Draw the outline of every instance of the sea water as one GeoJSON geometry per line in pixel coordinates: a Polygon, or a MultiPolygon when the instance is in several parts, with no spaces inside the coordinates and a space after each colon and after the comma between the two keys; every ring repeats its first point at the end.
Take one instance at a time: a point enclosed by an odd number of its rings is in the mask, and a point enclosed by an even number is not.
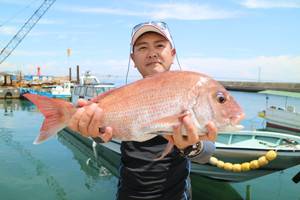
{"type": "MultiPolygon", "coordinates": [[[[60,200],[103,199],[107,200],[114,199],[118,184],[117,174],[118,164],[101,166],[92,162],[93,153],[85,149],[83,145],[79,145],[66,140],[64,137],[55,137],[40,145],[33,145],[32,143],[38,134],[43,118],[34,105],[25,100],[0,100],[0,199],[7,200],[27,200],[35,199],[52,200],[56,199],[60,200]]],[[[223,182],[197,176],[192,176],[193,196],[193,200],[202,199],[282,199],[295,200],[300,198],[300,183],[296,184],[291,180],[300,170],[300,165],[288,169],[274,173],[248,181],[237,183],[233,183],[223,182]]],[[[243,108],[246,114],[246,119],[241,123],[248,129],[262,128],[264,125],[264,120],[257,117],[257,113],[265,108],[266,104],[265,95],[255,93],[237,92],[231,92],[243,108]]],[[[279,105],[284,106],[286,103],[286,98],[271,96],[268,102],[269,105],[279,105]]],[[[300,107],[300,100],[289,98],[287,103],[295,106],[299,112],[300,107]]]]}

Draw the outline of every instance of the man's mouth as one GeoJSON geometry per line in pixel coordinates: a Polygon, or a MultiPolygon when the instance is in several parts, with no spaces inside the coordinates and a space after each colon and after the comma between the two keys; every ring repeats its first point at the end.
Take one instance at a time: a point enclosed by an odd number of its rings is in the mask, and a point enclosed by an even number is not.
{"type": "Polygon", "coordinates": [[[150,62],[146,63],[146,66],[148,66],[156,64],[162,64],[158,61],[152,61],[154,62],[150,62]]]}

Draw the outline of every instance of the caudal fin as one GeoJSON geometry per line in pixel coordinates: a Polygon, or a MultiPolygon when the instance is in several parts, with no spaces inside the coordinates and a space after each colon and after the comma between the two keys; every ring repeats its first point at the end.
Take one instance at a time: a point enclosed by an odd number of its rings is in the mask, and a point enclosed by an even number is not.
{"type": "Polygon", "coordinates": [[[67,126],[67,124],[75,110],[74,106],[69,102],[59,99],[54,99],[34,94],[24,94],[23,96],[25,97],[37,106],[37,107],[43,115],[44,115],[45,119],[40,129],[40,133],[38,137],[35,139],[34,144],[39,144],[46,140],[50,137],[56,134],[65,127],[67,126]]]}

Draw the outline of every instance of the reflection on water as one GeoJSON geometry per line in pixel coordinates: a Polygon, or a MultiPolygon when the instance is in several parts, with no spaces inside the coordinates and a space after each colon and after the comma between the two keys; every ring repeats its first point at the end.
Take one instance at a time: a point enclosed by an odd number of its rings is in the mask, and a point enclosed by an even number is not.
{"type": "Polygon", "coordinates": [[[55,178],[55,177],[48,173],[48,169],[46,165],[40,160],[36,158],[32,155],[31,151],[26,148],[19,142],[15,140],[14,139],[13,135],[13,131],[8,129],[2,128],[0,128],[0,144],[8,146],[8,147],[16,152],[23,158],[27,160],[31,165],[31,167],[35,169],[36,176],[43,178],[47,184],[48,188],[53,191],[56,195],[57,199],[62,200],[67,200],[66,195],[64,189],[55,178]]]}
{"type": "Polygon", "coordinates": [[[31,102],[24,100],[24,101],[17,99],[0,99],[0,114],[3,109],[3,115],[6,116],[13,116],[13,112],[15,111],[19,111],[19,110],[23,111],[27,111],[38,112],[37,108],[31,102]]]}
{"type": "Polygon", "coordinates": [[[66,147],[72,152],[73,158],[73,159],[77,161],[80,167],[80,170],[85,173],[85,184],[86,188],[90,190],[94,189],[95,186],[100,176],[102,180],[107,179],[111,179],[115,176],[110,172],[114,170],[114,174],[116,169],[112,169],[110,165],[104,165],[103,159],[98,154],[94,152],[91,146],[87,145],[83,142],[74,137],[67,132],[63,131],[61,131],[58,135],[58,141],[66,147]]]}

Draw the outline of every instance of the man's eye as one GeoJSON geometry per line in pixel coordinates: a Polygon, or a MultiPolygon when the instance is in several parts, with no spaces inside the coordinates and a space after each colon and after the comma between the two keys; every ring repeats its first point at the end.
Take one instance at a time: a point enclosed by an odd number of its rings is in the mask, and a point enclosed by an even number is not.
{"type": "Polygon", "coordinates": [[[219,92],[217,92],[216,97],[217,101],[222,104],[226,102],[226,98],[224,94],[225,93],[219,92]]]}
{"type": "Polygon", "coordinates": [[[164,48],[164,45],[162,44],[158,44],[157,47],[160,48],[164,48]]]}

